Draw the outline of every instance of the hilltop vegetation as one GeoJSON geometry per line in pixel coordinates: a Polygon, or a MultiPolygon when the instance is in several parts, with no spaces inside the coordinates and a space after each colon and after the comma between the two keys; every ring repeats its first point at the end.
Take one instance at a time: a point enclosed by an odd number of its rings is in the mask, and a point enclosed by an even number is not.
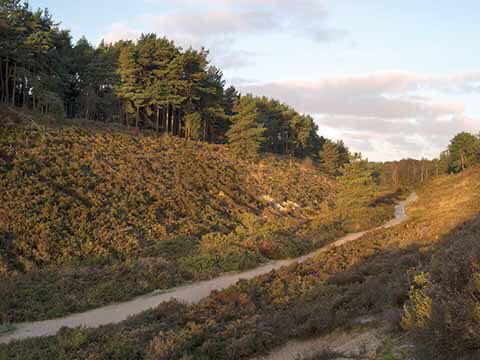
{"type": "Polygon", "coordinates": [[[325,140],[317,134],[318,128],[311,116],[299,113],[291,107],[276,100],[248,95],[242,96],[233,86],[227,87],[221,70],[211,65],[208,56],[208,50],[183,49],[168,39],[152,34],[143,34],[138,41],[119,41],[113,44],[102,42],[96,47],[83,38],[73,43],[69,30],[61,29],[47,9],[33,11],[25,0],[4,0],[0,4],[0,102],[60,118],[80,118],[106,123],[116,123],[184,138],[214,143],[231,143],[233,149],[239,149],[238,155],[246,155],[244,149],[253,149],[254,156],[258,151],[318,160],[325,140]],[[247,127],[241,125],[246,121],[250,122],[247,127]]]}

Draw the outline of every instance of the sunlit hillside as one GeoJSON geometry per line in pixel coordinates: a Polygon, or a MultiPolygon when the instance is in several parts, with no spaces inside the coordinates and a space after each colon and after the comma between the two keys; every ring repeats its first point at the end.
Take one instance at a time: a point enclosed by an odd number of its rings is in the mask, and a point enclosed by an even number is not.
{"type": "Polygon", "coordinates": [[[299,161],[283,157],[265,156],[255,161],[241,161],[223,145],[212,145],[165,136],[131,133],[128,129],[103,127],[91,122],[50,126],[41,119],[37,128],[30,122],[6,111],[5,119],[14,120],[12,124],[0,127],[1,171],[0,231],[3,245],[0,249],[1,291],[9,295],[0,299],[3,321],[18,321],[52,317],[124,299],[158,289],[173,287],[183,282],[208,278],[223,272],[246,269],[271,259],[294,257],[305,253],[357,228],[367,228],[380,223],[391,216],[391,205],[382,203],[364,209],[366,213],[339,218],[334,216],[337,193],[335,181],[322,173],[311,161],[299,161]],[[26,299],[20,305],[18,298],[26,299]]]}
{"type": "MultiPolygon", "coordinates": [[[[474,239],[478,228],[476,218],[480,208],[480,169],[477,167],[458,175],[441,177],[418,191],[419,201],[409,208],[411,219],[404,224],[390,229],[382,229],[367,235],[360,239],[317,256],[305,263],[291,266],[250,281],[244,281],[226,290],[213,294],[198,304],[189,306],[175,302],[165,303],[156,309],[135,317],[124,323],[91,330],[65,330],[56,337],[22,342],[1,348],[6,355],[23,359],[29,353],[39,357],[43,354],[63,354],[68,358],[119,358],[137,353],[139,358],[172,359],[198,358],[241,359],[264,353],[293,339],[302,339],[324,335],[335,329],[356,327],[361,317],[372,317],[376,320],[368,326],[383,327],[389,325],[384,336],[395,338],[405,330],[412,338],[401,336],[403,344],[419,340],[420,349],[428,354],[424,359],[447,358],[461,349],[464,351],[477,340],[475,333],[469,333],[469,339],[454,337],[456,329],[467,329],[474,320],[475,312],[449,318],[456,327],[451,329],[445,322],[438,322],[439,317],[451,316],[462,303],[471,301],[469,289],[476,284],[475,256],[479,247],[474,239]],[[464,271],[461,278],[454,276],[457,266],[464,271]],[[447,313],[430,308],[437,305],[447,313]],[[429,285],[430,277],[436,285],[429,285]]],[[[380,348],[376,357],[381,360],[384,352],[380,348]]]]}

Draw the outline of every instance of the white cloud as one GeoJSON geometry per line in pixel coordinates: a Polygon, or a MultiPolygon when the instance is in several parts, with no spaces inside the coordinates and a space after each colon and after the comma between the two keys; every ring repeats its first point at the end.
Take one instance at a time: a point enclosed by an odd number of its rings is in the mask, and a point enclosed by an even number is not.
{"type": "Polygon", "coordinates": [[[137,40],[140,36],[141,32],[137,30],[131,28],[127,25],[123,23],[115,23],[110,26],[107,32],[102,38],[104,39],[106,43],[114,43],[120,40],[137,40]]]}
{"type": "MultiPolygon", "coordinates": [[[[275,33],[290,37],[301,37],[308,38],[317,43],[322,43],[336,41],[346,36],[346,31],[332,27],[327,24],[328,14],[321,1],[309,0],[297,0],[293,6],[291,1],[283,0],[243,0],[239,1],[227,0],[161,0],[162,4],[172,9],[162,14],[145,14],[134,19],[137,23],[141,23],[144,31],[157,33],[161,36],[166,36],[182,46],[187,47],[191,46],[195,48],[205,47],[211,50],[213,62],[222,67],[240,67],[250,63],[255,55],[249,51],[237,47],[237,40],[241,37],[266,35],[275,33]]],[[[141,31],[125,24],[113,24],[105,36],[106,41],[110,42],[122,39],[135,39],[139,37],[141,31]]],[[[159,3],[159,0],[147,0],[151,3],[159,3]]]]}
{"type": "Polygon", "coordinates": [[[321,133],[336,138],[342,139],[356,151],[361,151],[373,160],[396,159],[403,157],[435,157],[443,150],[452,136],[456,133],[464,130],[476,132],[480,130],[480,119],[466,116],[464,104],[460,101],[454,102],[438,101],[432,93],[451,94],[468,91],[478,91],[479,73],[470,73],[448,76],[421,75],[404,72],[385,72],[377,73],[328,78],[315,81],[295,81],[239,86],[242,91],[276,98],[286,102],[302,112],[314,114],[321,133]]]}
{"type": "Polygon", "coordinates": [[[163,2],[182,9],[178,12],[157,16],[157,23],[161,25],[170,25],[178,29],[183,33],[193,34],[197,36],[214,34],[219,37],[219,34],[229,35],[241,33],[258,33],[276,31],[287,35],[307,37],[316,42],[329,42],[343,38],[348,34],[345,30],[328,25],[328,13],[321,0],[296,0],[294,4],[289,0],[216,0],[168,0],[163,2]]]}
{"type": "Polygon", "coordinates": [[[243,90],[282,99],[302,111],[310,113],[319,113],[333,115],[343,115],[388,118],[404,118],[416,116],[427,116],[434,117],[452,113],[458,113],[463,112],[463,104],[455,103],[436,103],[426,97],[406,96],[410,92],[418,91],[430,83],[428,78],[400,72],[391,72],[333,78],[308,82],[282,82],[259,85],[243,90]]]}
{"type": "Polygon", "coordinates": [[[274,28],[277,25],[271,13],[259,11],[246,11],[242,13],[236,13],[228,11],[212,11],[204,13],[176,13],[164,15],[149,15],[144,17],[145,21],[153,25],[154,29],[161,33],[191,37],[199,40],[203,39],[207,40],[212,37],[217,38],[227,34],[232,35],[240,33],[252,33],[264,31],[274,28]]]}

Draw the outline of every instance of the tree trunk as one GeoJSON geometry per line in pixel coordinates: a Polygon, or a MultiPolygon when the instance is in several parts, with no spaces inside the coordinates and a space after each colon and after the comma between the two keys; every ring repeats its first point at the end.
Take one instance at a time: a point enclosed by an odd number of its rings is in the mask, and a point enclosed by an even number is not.
{"type": "Polygon", "coordinates": [[[167,132],[167,111],[166,107],[163,107],[162,110],[162,132],[165,133],[167,132]]]}
{"type": "Polygon", "coordinates": [[[172,135],[176,135],[176,131],[175,114],[175,109],[172,104],[171,113],[171,123],[172,131],[172,135]]]}
{"type": "Polygon", "coordinates": [[[203,141],[206,141],[206,131],[207,133],[206,129],[207,125],[206,124],[206,119],[204,119],[203,122],[203,141]]]}
{"type": "Polygon", "coordinates": [[[137,108],[136,115],[136,129],[138,129],[139,123],[140,110],[139,106],[135,107],[137,108]]]}
{"type": "Polygon", "coordinates": [[[15,63],[14,65],[12,81],[12,89],[11,102],[12,106],[15,106],[15,102],[16,84],[16,78],[17,68],[17,64],[15,63]]]}
{"type": "Polygon", "coordinates": [[[178,111],[178,117],[177,115],[179,126],[179,136],[181,137],[183,136],[182,133],[183,128],[182,123],[181,111],[179,109],[178,111]]]}
{"type": "Polygon", "coordinates": [[[23,84],[23,89],[22,87],[23,92],[22,101],[22,107],[26,109],[28,104],[27,101],[27,81],[28,80],[24,79],[23,84]]]}
{"type": "Polygon", "coordinates": [[[0,56],[0,103],[4,102],[3,101],[4,85],[3,72],[3,68],[2,59],[0,56]]]}
{"type": "Polygon", "coordinates": [[[159,122],[160,110],[157,106],[156,111],[156,131],[158,134],[159,130],[159,122]]]}
{"type": "Polygon", "coordinates": [[[163,118],[164,124],[164,133],[167,133],[168,135],[168,104],[164,109],[164,120],[163,118]]]}
{"type": "Polygon", "coordinates": [[[3,100],[4,103],[7,103],[9,98],[9,85],[8,87],[9,81],[9,59],[8,55],[6,59],[5,74],[4,95],[3,100]]]}
{"type": "Polygon", "coordinates": [[[171,130],[171,114],[170,105],[167,105],[167,133],[170,134],[171,130]]]}
{"type": "Polygon", "coordinates": [[[165,111],[165,131],[168,135],[169,131],[169,105],[167,105],[165,111]]]}

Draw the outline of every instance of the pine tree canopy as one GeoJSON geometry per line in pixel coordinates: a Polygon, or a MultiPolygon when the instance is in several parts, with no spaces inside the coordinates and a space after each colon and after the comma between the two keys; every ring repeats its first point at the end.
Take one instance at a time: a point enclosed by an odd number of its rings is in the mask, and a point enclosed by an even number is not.
{"type": "Polygon", "coordinates": [[[227,87],[221,69],[211,65],[208,50],[178,47],[173,41],[155,34],[142,34],[137,41],[121,41],[111,44],[102,41],[96,47],[84,37],[73,43],[69,31],[61,29],[47,10],[32,11],[26,2],[18,0],[0,0],[0,103],[26,108],[42,114],[104,122],[114,122],[144,130],[160,132],[189,139],[221,144],[229,142],[233,150],[248,157],[263,152],[273,153],[321,161],[326,170],[333,174],[348,160],[348,151],[343,144],[337,143],[335,149],[318,135],[318,128],[311,116],[298,113],[295,109],[274,99],[241,94],[232,86],[227,87]]]}

